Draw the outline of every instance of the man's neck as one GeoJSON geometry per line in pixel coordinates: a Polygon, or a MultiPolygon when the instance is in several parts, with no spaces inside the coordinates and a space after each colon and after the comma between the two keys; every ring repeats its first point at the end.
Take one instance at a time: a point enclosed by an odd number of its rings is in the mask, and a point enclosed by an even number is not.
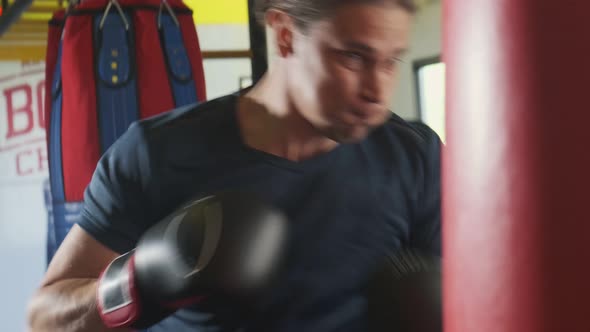
{"type": "Polygon", "coordinates": [[[292,103],[288,95],[284,80],[277,80],[273,81],[272,77],[266,76],[259,81],[257,85],[241,97],[238,108],[238,121],[242,138],[245,144],[255,149],[293,161],[301,161],[329,151],[336,147],[338,143],[322,135],[301,116],[292,103]]]}

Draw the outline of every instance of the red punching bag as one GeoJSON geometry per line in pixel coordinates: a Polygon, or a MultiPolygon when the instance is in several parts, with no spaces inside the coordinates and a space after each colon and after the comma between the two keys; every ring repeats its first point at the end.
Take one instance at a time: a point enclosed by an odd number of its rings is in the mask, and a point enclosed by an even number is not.
{"type": "Polygon", "coordinates": [[[59,12],[54,15],[48,36],[46,86],[47,95],[46,107],[48,155],[52,208],[48,237],[54,239],[48,246],[49,260],[81,213],[84,192],[91,178],[100,157],[127,129],[131,123],[186,105],[206,101],[206,94],[202,58],[192,11],[180,0],[86,0],[68,8],[67,13],[59,12]]]}
{"type": "Polygon", "coordinates": [[[447,146],[443,158],[444,273],[443,282],[445,332],[590,332],[590,250],[588,243],[590,236],[590,154],[586,146],[590,139],[590,109],[589,105],[590,67],[587,63],[590,49],[586,32],[590,30],[590,0],[555,1],[534,0],[445,0],[444,5],[443,57],[447,72],[447,146]]]}

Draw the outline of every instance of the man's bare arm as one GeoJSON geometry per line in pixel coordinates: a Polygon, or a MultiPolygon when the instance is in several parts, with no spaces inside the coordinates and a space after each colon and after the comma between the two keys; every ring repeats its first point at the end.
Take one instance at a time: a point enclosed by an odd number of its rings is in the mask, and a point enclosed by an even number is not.
{"type": "Polygon", "coordinates": [[[112,260],[116,258],[118,254],[102,245],[90,236],[82,229],[75,225],[70,232],[56,253],[38,290],[29,303],[28,312],[28,323],[31,332],[54,331],[74,332],[81,331],[114,331],[105,327],[98,314],[96,303],[96,294],[97,280],[100,274],[112,260]]]}

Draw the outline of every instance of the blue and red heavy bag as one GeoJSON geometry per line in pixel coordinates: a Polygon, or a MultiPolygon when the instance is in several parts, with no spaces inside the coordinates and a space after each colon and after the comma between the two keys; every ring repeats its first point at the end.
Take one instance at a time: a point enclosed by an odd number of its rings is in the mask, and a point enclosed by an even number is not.
{"type": "MultiPolygon", "coordinates": [[[[49,21],[46,56],[45,61],[45,88],[44,113],[45,128],[47,128],[47,137],[48,151],[52,150],[49,148],[50,140],[50,124],[51,110],[55,108],[54,103],[61,105],[61,80],[59,76],[61,72],[58,65],[61,60],[61,38],[65,21],[65,10],[59,10],[54,13],[51,20],[49,21]]],[[[43,187],[44,199],[48,214],[47,225],[46,254],[47,264],[51,260],[57,248],[56,233],[55,228],[52,199],[52,195],[50,183],[51,179],[43,183],[43,187]]]]}
{"type": "Polygon", "coordinates": [[[56,250],[79,216],[84,191],[90,180],[100,157],[127,129],[132,122],[168,111],[177,107],[206,100],[203,66],[199,43],[191,10],[180,0],[87,0],[67,10],[62,38],[48,40],[59,45],[48,45],[47,60],[47,91],[51,92],[46,105],[47,115],[49,168],[54,221],[55,246],[49,251],[56,250]],[[54,64],[49,62],[55,56],[54,64]]]}

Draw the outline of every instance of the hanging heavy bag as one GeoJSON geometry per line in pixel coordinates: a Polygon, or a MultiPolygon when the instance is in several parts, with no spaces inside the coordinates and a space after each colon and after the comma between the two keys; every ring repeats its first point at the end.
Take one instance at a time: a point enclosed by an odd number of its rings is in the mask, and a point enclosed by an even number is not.
{"type": "Polygon", "coordinates": [[[55,251],[79,217],[84,191],[91,178],[99,158],[127,129],[132,122],[168,111],[181,106],[204,101],[206,96],[201,52],[191,10],[179,0],[87,0],[69,8],[64,15],[56,12],[54,19],[63,22],[58,28],[50,29],[48,41],[46,90],[48,96],[46,100],[47,137],[53,223],[48,231],[53,233],[55,240],[48,250],[49,254],[55,251]]]}

